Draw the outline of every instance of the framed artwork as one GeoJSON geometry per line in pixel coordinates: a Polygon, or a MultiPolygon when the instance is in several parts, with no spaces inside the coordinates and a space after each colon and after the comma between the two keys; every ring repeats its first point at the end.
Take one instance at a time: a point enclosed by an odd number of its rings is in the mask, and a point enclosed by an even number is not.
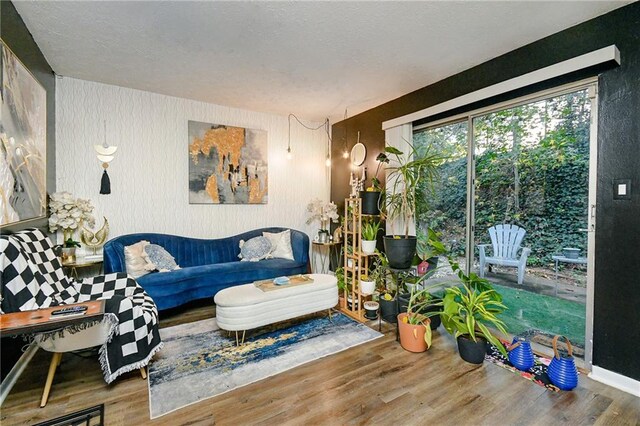
{"type": "Polygon", "coordinates": [[[1,75],[2,85],[0,89],[1,106],[0,137],[0,227],[18,222],[46,217],[46,90],[5,44],[1,41],[1,75]]]}
{"type": "Polygon", "coordinates": [[[266,204],[268,199],[268,154],[267,131],[192,121],[188,121],[189,187],[189,204],[266,204]]]}

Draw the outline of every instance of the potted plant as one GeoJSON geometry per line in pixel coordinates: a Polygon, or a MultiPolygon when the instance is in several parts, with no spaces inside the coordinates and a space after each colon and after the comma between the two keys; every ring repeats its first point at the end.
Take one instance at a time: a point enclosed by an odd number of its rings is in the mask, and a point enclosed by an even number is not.
{"type": "Polygon", "coordinates": [[[438,264],[439,256],[449,253],[440,239],[440,234],[429,228],[425,234],[421,229],[418,229],[417,235],[416,256],[417,260],[416,264],[418,275],[423,275],[428,273],[432,275],[438,264]]]}
{"type": "Polygon", "coordinates": [[[84,221],[92,228],[95,224],[95,219],[92,213],[94,208],[88,200],[76,198],[70,193],[65,191],[55,193],[50,196],[49,206],[50,214],[48,221],[50,232],[55,232],[60,229],[63,233],[63,243],[61,249],[61,257],[63,263],[74,263],[76,260],[76,248],[81,247],[80,243],[73,239],[75,232],[84,221]]]}
{"type": "Polygon", "coordinates": [[[467,275],[460,269],[458,264],[449,259],[452,268],[458,275],[462,283],[462,287],[452,287],[446,289],[443,301],[443,310],[441,314],[442,322],[446,330],[456,338],[460,355],[465,361],[476,364],[481,364],[484,360],[487,341],[496,347],[503,355],[508,356],[505,348],[489,328],[493,327],[502,333],[506,334],[505,324],[497,316],[507,308],[501,302],[501,296],[492,287],[488,281],[473,274],[467,275]]]}
{"type": "Polygon", "coordinates": [[[397,321],[398,307],[396,296],[397,284],[393,279],[393,275],[389,274],[387,258],[383,252],[375,251],[376,257],[374,258],[372,268],[369,274],[370,278],[374,280],[379,293],[378,301],[380,305],[380,314],[383,320],[390,323],[394,323],[397,321]]]}
{"type": "Polygon", "coordinates": [[[377,237],[378,231],[379,233],[381,223],[378,221],[371,220],[363,222],[361,231],[362,237],[362,252],[365,254],[374,254],[376,249],[377,237]]]}
{"type": "Polygon", "coordinates": [[[307,213],[310,215],[305,223],[310,224],[318,220],[320,224],[320,228],[318,232],[317,241],[323,243],[329,242],[330,238],[329,225],[330,220],[337,224],[340,215],[337,212],[337,206],[332,202],[326,203],[319,199],[313,199],[307,206],[307,213]]]}
{"type": "Polygon", "coordinates": [[[371,279],[368,275],[364,274],[360,276],[360,293],[363,295],[370,295],[374,293],[376,285],[375,281],[371,279]]]}
{"type": "Polygon", "coordinates": [[[408,305],[407,312],[398,314],[398,326],[401,346],[406,350],[412,352],[424,352],[431,346],[432,340],[432,330],[430,326],[431,319],[420,312],[424,302],[419,301],[424,297],[424,291],[416,291],[412,292],[408,305]]]}
{"type": "Polygon", "coordinates": [[[384,245],[391,267],[397,269],[406,269],[410,267],[415,255],[417,241],[416,236],[409,236],[409,227],[414,220],[416,208],[416,188],[419,181],[426,180],[429,187],[433,187],[434,180],[437,175],[437,168],[443,159],[440,155],[432,153],[427,150],[424,155],[419,155],[413,146],[409,144],[411,151],[407,156],[401,151],[394,147],[385,147],[386,154],[394,159],[393,163],[387,166],[388,180],[391,184],[391,188],[386,192],[385,201],[385,206],[388,223],[390,223],[392,232],[398,221],[403,227],[405,231],[401,234],[393,234],[384,236],[384,245]]]}
{"type": "Polygon", "coordinates": [[[362,214],[371,215],[379,215],[380,211],[379,206],[382,190],[380,181],[377,176],[383,163],[388,163],[389,160],[386,154],[383,152],[378,154],[376,160],[378,163],[375,174],[371,182],[371,186],[367,187],[365,191],[360,191],[360,197],[362,200],[362,214]]]}

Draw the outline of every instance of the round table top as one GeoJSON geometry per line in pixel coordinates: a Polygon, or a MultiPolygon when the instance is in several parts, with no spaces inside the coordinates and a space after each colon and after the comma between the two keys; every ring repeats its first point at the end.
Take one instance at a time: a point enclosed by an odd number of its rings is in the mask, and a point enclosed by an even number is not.
{"type": "Polygon", "coordinates": [[[328,242],[311,241],[313,242],[311,243],[315,245],[328,246],[332,246],[337,245],[342,243],[342,241],[328,242]]]}
{"type": "Polygon", "coordinates": [[[586,264],[587,262],[587,258],[585,257],[571,258],[561,255],[553,255],[551,259],[555,260],[568,263],[575,263],[586,264]]]}

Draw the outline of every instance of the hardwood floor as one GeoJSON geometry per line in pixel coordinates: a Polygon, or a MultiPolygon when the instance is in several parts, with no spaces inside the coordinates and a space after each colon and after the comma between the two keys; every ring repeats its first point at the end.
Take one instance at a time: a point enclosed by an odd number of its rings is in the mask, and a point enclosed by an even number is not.
{"type": "MultiPolygon", "coordinates": [[[[259,382],[195,404],[154,420],[149,420],[147,383],[137,370],[121,377],[109,387],[104,383],[97,359],[66,354],[56,375],[47,407],[38,407],[51,355],[39,350],[3,405],[0,416],[1,425],[33,424],[104,402],[106,425],[153,425],[326,424],[449,424],[453,425],[480,424],[573,424],[640,425],[640,399],[581,376],[578,387],[572,392],[553,393],[491,363],[476,367],[461,360],[456,352],[454,340],[446,334],[434,333],[434,346],[425,354],[414,354],[404,351],[396,341],[393,328],[387,327],[383,338],[307,364],[259,382]]],[[[167,326],[209,318],[215,314],[212,306],[202,305],[171,312],[162,319],[161,326],[167,326]]]]}

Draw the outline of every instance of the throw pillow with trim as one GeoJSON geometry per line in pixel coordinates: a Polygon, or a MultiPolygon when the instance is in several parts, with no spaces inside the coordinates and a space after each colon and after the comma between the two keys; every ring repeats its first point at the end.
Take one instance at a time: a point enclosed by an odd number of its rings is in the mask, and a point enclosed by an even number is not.
{"type": "Polygon", "coordinates": [[[293,254],[291,243],[291,234],[290,229],[282,232],[278,233],[263,232],[263,236],[267,238],[270,242],[272,246],[271,256],[274,258],[281,258],[291,260],[295,260],[293,254]]]}
{"type": "Polygon", "coordinates": [[[145,246],[151,244],[147,241],[143,240],[137,243],[124,247],[125,261],[126,272],[134,278],[142,277],[155,269],[155,265],[150,264],[148,257],[145,251],[145,246]]]}
{"type": "Polygon", "coordinates": [[[238,256],[242,261],[249,261],[253,262],[263,260],[271,257],[272,246],[268,238],[261,236],[257,236],[246,241],[242,240],[239,241],[240,253],[238,256]]]}

